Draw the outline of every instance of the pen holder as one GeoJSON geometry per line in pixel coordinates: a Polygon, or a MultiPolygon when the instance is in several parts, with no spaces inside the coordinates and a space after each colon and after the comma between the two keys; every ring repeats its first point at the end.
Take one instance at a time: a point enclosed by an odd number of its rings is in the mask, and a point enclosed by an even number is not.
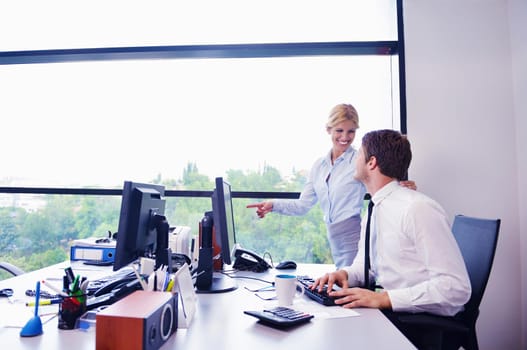
{"type": "Polygon", "coordinates": [[[83,315],[86,311],[86,301],[84,296],[71,296],[69,297],[65,297],[59,305],[58,324],[58,328],[66,330],[74,329],[76,324],[77,319],[83,315]]]}

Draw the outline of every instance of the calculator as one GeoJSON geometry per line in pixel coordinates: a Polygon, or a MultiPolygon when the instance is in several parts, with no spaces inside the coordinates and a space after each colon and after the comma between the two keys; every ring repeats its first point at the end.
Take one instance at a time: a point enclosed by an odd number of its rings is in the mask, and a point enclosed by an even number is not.
{"type": "Polygon", "coordinates": [[[314,316],[314,315],[300,311],[288,307],[278,306],[267,309],[256,311],[244,311],[245,314],[258,318],[262,324],[263,324],[280,328],[285,328],[305,323],[310,321],[314,316]]]}

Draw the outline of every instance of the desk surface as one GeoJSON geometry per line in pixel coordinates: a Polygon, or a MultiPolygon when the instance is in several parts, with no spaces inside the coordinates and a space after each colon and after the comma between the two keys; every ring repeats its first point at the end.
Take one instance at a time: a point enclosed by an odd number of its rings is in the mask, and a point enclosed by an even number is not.
{"type": "MultiPolygon", "coordinates": [[[[293,308],[313,313],[315,317],[311,322],[288,330],[279,330],[258,323],[256,318],[244,314],[243,310],[257,310],[276,305],[276,300],[264,301],[245,288],[254,289],[269,285],[260,281],[243,277],[254,277],[271,282],[278,270],[270,270],[264,273],[239,272],[235,274],[238,287],[235,291],[215,294],[199,294],[195,314],[188,328],[178,328],[174,335],[169,338],[161,349],[185,348],[194,350],[209,349],[221,350],[226,349],[242,349],[246,346],[252,350],[286,349],[290,350],[296,346],[311,349],[340,349],[347,341],[358,349],[416,349],[377,309],[354,309],[360,316],[348,317],[338,317],[327,308],[311,300],[306,296],[296,299],[293,308]]],[[[13,324],[6,323],[6,316],[15,314],[30,319],[35,309],[25,306],[25,301],[32,301],[24,293],[26,289],[35,289],[36,280],[62,276],[64,267],[70,266],[69,262],[25,274],[18,277],[0,281],[0,288],[13,288],[15,292],[10,304],[4,297],[0,302],[0,312],[2,316],[0,327],[0,337],[5,348],[12,349],[95,349],[95,330],[84,331],[78,330],[60,330],[57,326],[57,318],[43,317],[43,321],[50,320],[43,325],[44,333],[36,337],[24,338],[19,336],[20,328],[12,328],[13,324]]],[[[112,273],[109,267],[91,267],[75,262],[70,264],[76,273],[94,278],[101,277],[112,273]]],[[[305,274],[316,277],[331,270],[333,265],[322,265],[300,264],[296,271],[280,270],[301,275],[305,274]]],[[[58,305],[39,307],[40,314],[58,312],[58,305]]]]}

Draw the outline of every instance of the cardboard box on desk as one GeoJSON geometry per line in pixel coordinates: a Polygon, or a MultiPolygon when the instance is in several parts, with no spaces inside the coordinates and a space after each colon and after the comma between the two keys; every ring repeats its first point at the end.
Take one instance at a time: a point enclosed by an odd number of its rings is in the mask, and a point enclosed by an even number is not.
{"type": "Polygon", "coordinates": [[[97,313],[96,318],[96,349],[159,349],[177,329],[178,315],[178,293],[146,291],[139,290],[111,305],[107,308],[97,313]]]}

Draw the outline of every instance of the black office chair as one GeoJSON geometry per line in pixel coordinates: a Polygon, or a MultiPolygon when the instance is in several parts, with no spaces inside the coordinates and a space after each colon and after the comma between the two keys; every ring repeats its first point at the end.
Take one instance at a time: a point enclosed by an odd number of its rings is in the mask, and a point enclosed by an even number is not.
{"type": "Polygon", "coordinates": [[[6,262],[0,261],[0,269],[8,272],[14,276],[17,276],[25,273],[25,271],[14,265],[10,263],[6,262]]]}
{"type": "Polygon", "coordinates": [[[433,340],[434,344],[423,347],[433,349],[459,349],[462,345],[465,350],[478,350],[478,344],[476,330],[476,323],[479,313],[479,308],[489,277],[494,258],[501,219],[486,219],[457,215],[454,219],[452,230],[461,251],[470,279],[472,290],[471,297],[465,305],[464,310],[452,317],[445,317],[428,314],[403,314],[398,317],[398,321],[403,325],[417,329],[428,335],[428,341],[433,340]]]}

